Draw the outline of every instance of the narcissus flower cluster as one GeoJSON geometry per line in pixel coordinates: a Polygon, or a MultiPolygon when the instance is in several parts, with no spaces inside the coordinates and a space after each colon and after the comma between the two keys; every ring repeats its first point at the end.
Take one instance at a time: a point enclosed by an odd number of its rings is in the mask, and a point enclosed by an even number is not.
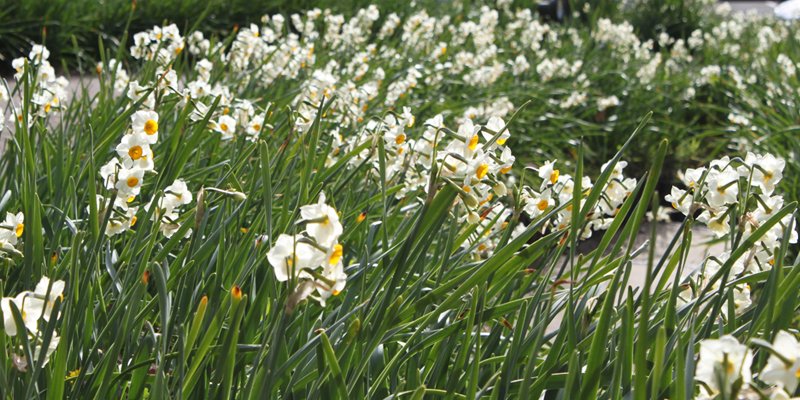
{"type": "MultiPolygon", "coordinates": [[[[784,205],[783,196],[773,194],[776,186],[782,178],[786,161],[771,154],[759,155],[750,152],[744,159],[725,157],[711,162],[709,168],[688,169],[677,175],[687,189],[672,187],[670,195],[665,196],[665,200],[671,203],[673,208],[685,215],[696,216],[697,221],[702,222],[719,238],[739,235],[739,240],[745,240],[753,235],[757,229],[778,213],[784,205]]],[[[774,255],[778,247],[797,243],[798,235],[791,215],[787,215],[769,229],[745,256],[733,261],[730,273],[732,278],[772,269],[775,259],[774,255]],[[788,233],[788,244],[783,241],[788,233]]],[[[709,280],[716,275],[732,254],[731,250],[718,255],[708,257],[704,263],[701,283],[709,280]]],[[[750,288],[747,284],[739,284],[734,289],[734,308],[739,315],[751,305],[750,288]]],[[[727,316],[728,308],[722,307],[723,314],[727,316]]]]}
{"type": "Polygon", "coordinates": [[[758,345],[770,354],[763,369],[755,375],[759,381],[773,386],[763,391],[754,385],[754,376],[751,368],[754,358],[753,350],[730,334],[717,339],[707,339],[700,342],[700,350],[695,379],[700,383],[700,393],[697,400],[709,400],[719,398],[720,393],[725,393],[728,399],[747,400],[756,400],[764,398],[765,393],[770,394],[769,400],[790,400],[797,389],[800,375],[800,345],[795,334],[782,330],[777,333],[771,346],[758,345]]]}
{"type": "Polygon", "coordinates": [[[345,287],[347,276],[344,271],[343,247],[338,241],[344,230],[336,210],[325,202],[326,198],[324,192],[319,195],[318,203],[302,206],[300,210],[302,219],[296,225],[305,225],[305,230],[295,235],[281,234],[267,254],[267,258],[273,269],[276,279],[281,282],[297,282],[295,292],[300,293],[298,301],[308,297],[315,289],[317,293],[316,300],[324,307],[327,299],[340,293],[345,287]]]}
{"type": "MultiPolygon", "coordinates": [[[[15,297],[7,297],[0,299],[0,308],[2,312],[5,333],[9,336],[27,335],[33,351],[33,362],[37,362],[41,351],[45,352],[44,361],[40,367],[48,363],[50,355],[56,350],[61,338],[54,332],[48,343],[44,344],[44,334],[40,330],[40,320],[47,322],[53,317],[58,319],[59,315],[52,315],[56,300],[63,301],[64,296],[65,282],[60,280],[52,282],[46,277],[42,277],[33,291],[22,291],[15,297]],[[13,307],[18,311],[22,319],[22,326],[18,326],[13,307]]],[[[20,370],[24,370],[26,362],[15,363],[20,370]]]]}

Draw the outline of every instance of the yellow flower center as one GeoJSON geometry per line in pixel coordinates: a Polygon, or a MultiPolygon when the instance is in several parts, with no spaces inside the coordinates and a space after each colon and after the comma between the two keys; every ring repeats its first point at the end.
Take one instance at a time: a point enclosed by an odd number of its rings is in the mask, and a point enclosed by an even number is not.
{"type": "Polygon", "coordinates": [[[137,223],[137,218],[138,217],[134,216],[131,218],[131,222],[130,224],[131,226],[135,225],[136,221],[137,223]]]}
{"type": "Polygon", "coordinates": [[[508,168],[502,168],[500,172],[504,174],[508,173],[511,169],[511,167],[506,167],[508,168]]]}
{"type": "Polygon", "coordinates": [[[129,177],[127,181],[127,186],[132,188],[137,186],[139,183],[139,179],[136,177],[129,177]]]}
{"type": "Polygon", "coordinates": [[[550,182],[554,185],[557,181],[559,177],[559,170],[554,170],[551,175],[550,178],[550,182]]]}
{"type": "Polygon", "coordinates": [[[131,158],[131,159],[136,160],[140,159],[142,155],[142,148],[139,146],[134,146],[130,148],[128,153],[131,158]]]}
{"type": "Polygon", "coordinates": [[[469,149],[474,151],[476,149],[479,139],[480,138],[476,135],[471,138],[469,143],[468,145],[469,149]]]}
{"type": "Polygon", "coordinates": [[[498,139],[497,142],[497,144],[502,145],[504,145],[507,139],[498,139]]]}
{"type": "Polygon", "coordinates": [[[477,175],[478,179],[483,179],[486,175],[488,171],[488,167],[489,168],[487,164],[481,164],[483,165],[479,166],[476,172],[476,177],[477,175]]]}
{"type": "Polygon", "coordinates": [[[404,134],[401,134],[396,137],[395,141],[397,145],[400,145],[404,143],[405,139],[406,138],[404,134]]]}
{"type": "Polygon", "coordinates": [[[158,123],[155,121],[151,119],[146,121],[144,127],[145,133],[148,135],[152,135],[158,132],[158,123]]]}
{"type": "Polygon", "coordinates": [[[541,200],[538,204],[537,207],[540,211],[544,211],[548,206],[549,202],[545,200],[541,200]]]}
{"type": "Polygon", "coordinates": [[[228,127],[227,125],[223,123],[224,124],[220,124],[220,127],[222,131],[228,131],[228,127]]]}
{"type": "Polygon", "coordinates": [[[362,222],[366,217],[366,212],[362,212],[358,217],[357,220],[358,222],[362,222]]]}
{"type": "Polygon", "coordinates": [[[15,233],[17,237],[21,237],[23,233],[24,229],[24,224],[22,223],[18,223],[15,229],[15,233]]]}
{"type": "Polygon", "coordinates": [[[341,292],[337,290],[334,290],[332,293],[333,296],[338,296],[341,292]]]}
{"type": "Polygon", "coordinates": [[[343,252],[343,247],[339,244],[334,245],[334,250],[329,260],[331,265],[333,265],[337,264],[342,256],[343,252]]]}
{"type": "Polygon", "coordinates": [[[253,128],[255,131],[259,131],[261,130],[261,126],[259,124],[255,124],[253,127],[253,128]]]}

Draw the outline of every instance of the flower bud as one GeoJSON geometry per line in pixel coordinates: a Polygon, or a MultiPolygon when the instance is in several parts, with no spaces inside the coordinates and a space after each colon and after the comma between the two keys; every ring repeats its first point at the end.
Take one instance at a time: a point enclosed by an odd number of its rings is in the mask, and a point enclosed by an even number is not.
{"type": "Polygon", "coordinates": [[[507,189],[504,183],[503,182],[499,182],[493,187],[494,193],[501,197],[506,195],[507,193],[507,189]]]}
{"type": "Polygon", "coordinates": [[[233,191],[231,197],[236,201],[243,201],[247,199],[247,195],[241,192],[235,191],[233,191]]]}
{"type": "Polygon", "coordinates": [[[194,228],[199,229],[203,219],[205,212],[205,194],[204,187],[202,187],[198,193],[197,198],[197,205],[195,215],[195,221],[194,228]]]}
{"type": "Polygon", "coordinates": [[[462,196],[462,198],[465,204],[470,208],[476,208],[478,205],[478,200],[473,194],[469,193],[467,194],[462,196]]]}
{"type": "Polygon", "coordinates": [[[470,224],[478,224],[480,221],[480,217],[476,212],[472,211],[468,214],[467,219],[470,224]]]}

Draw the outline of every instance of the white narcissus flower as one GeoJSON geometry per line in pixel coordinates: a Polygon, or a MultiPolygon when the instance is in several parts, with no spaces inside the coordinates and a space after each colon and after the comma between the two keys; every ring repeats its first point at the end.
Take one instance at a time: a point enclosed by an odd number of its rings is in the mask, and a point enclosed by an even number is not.
{"type": "Polygon", "coordinates": [[[745,383],[752,382],[751,367],[753,359],[752,351],[742,344],[734,337],[730,335],[726,335],[718,340],[714,339],[707,339],[700,342],[699,358],[696,373],[696,379],[702,381],[715,392],[721,392],[723,387],[730,393],[730,389],[734,382],[740,378],[745,383]],[[724,375],[718,377],[718,371],[722,371],[724,375]]]}
{"type": "MultiPolygon", "coordinates": [[[[752,301],[750,297],[750,289],[749,285],[738,285],[734,287],[733,294],[734,294],[733,299],[735,314],[738,315],[742,314],[744,311],[752,305],[752,301]]],[[[727,304],[722,307],[722,311],[726,318],[731,318],[728,314],[728,309],[727,304]]]]}
{"type": "Polygon", "coordinates": [[[155,144],[158,140],[158,132],[159,126],[158,122],[159,118],[157,113],[152,111],[137,111],[132,117],[132,127],[135,133],[140,133],[144,134],[145,140],[150,144],[155,144]]]}
{"type": "Polygon", "coordinates": [[[248,136],[248,140],[252,141],[256,141],[258,135],[260,134],[264,124],[265,114],[256,115],[256,116],[250,120],[245,131],[248,136]]]}
{"type": "Polygon", "coordinates": [[[466,171],[466,177],[465,184],[470,185],[478,184],[477,182],[473,183],[473,178],[477,178],[477,180],[482,180],[488,173],[490,169],[489,165],[492,161],[483,150],[479,148],[474,154],[472,159],[469,160],[466,171]]]}
{"type": "Polygon", "coordinates": [[[52,310],[56,300],[61,298],[63,302],[63,292],[65,288],[65,282],[61,280],[52,282],[52,287],[48,277],[43,276],[38,283],[32,295],[25,299],[23,307],[26,314],[32,314],[37,320],[41,316],[45,321],[49,321],[52,313],[52,310]],[[48,288],[50,291],[48,296],[48,288]]]}
{"type": "Polygon", "coordinates": [[[32,292],[26,291],[21,293],[20,293],[14,298],[9,297],[0,299],[0,308],[2,309],[4,322],[4,326],[6,333],[10,336],[16,336],[18,331],[16,323],[14,319],[10,304],[13,302],[19,311],[23,319],[23,322],[27,329],[36,332],[38,327],[37,323],[38,317],[31,314],[26,314],[24,310],[24,303],[27,296],[32,292]]]}
{"type": "Polygon", "coordinates": [[[116,181],[116,176],[117,168],[123,166],[115,156],[107,163],[100,168],[100,174],[103,181],[104,187],[109,190],[113,189],[116,181]]]}
{"type": "Polygon", "coordinates": [[[712,208],[717,208],[727,204],[731,204],[736,202],[738,191],[738,186],[739,174],[731,168],[721,171],[712,170],[709,174],[707,180],[708,184],[708,188],[706,197],[709,204],[712,208]]]}
{"type": "Polygon", "coordinates": [[[300,271],[304,268],[317,268],[325,259],[325,254],[309,244],[301,242],[297,242],[295,237],[281,233],[272,249],[267,254],[268,260],[272,266],[277,280],[283,282],[288,280],[291,274],[294,277],[305,277],[309,279],[310,275],[300,271]]]}
{"type": "Polygon", "coordinates": [[[409,107],[403,107],[403,112],[401,115],[403,122],[407,127],[412,127],[414,123],[415,119],[415,118],[411,113],[411,108],[409,107]]]}
{"type": "Polygon", "coordinates": [[[434,132],[439,129],[445,126],[443,121],[443,117],[440,113],[435,116],[425,121],[425,125],[427,125],[427,130],[430,131],[434,132]]]}
{"type": "Polygon", "coordinates": [[[42,45],[34,44],[30,53],[29,54],[29,58],[33,63],[35,65],[41,64],[41,63],[49,58],[50,53],[48,49],[42,45]]]}
{"type": "Polygon", "coordinates": [[[329,251],[327,255],[328,261],[321,275],[328,280],[333,282],[332,287],[323,281],[317,281],[316,286],[321,298],[320,304],[325,307],[325,300],[331,296],[337,296],[344,288],[346,284],[347,275],[344,271],[342,260],[343,249],[342,245],[336,243],[329,251]]]}
{"type": "Polygon", "coordinates": [[[691,188],[699,186],[699,182],[706,170],[705,167],[694,169],[690,168],[683,172],[679,171],[677,174],[678,177],[686,186],[691,188]]]}
{"type": "Polygon", "coordinates": [[[500,160],[503,163],[498,165],[499,171],[500,173],[504,174],[508,173],[511,169],[515,161],[515,156],[513,156],[510,147],[505,147],[501,153],[500,160]]]}
{"type": "MultiPolygon", "coordinates": [[[[487,123],[485,127],[495,133],[485,132],[487,131],[482,132],[484,138],[488,141],[490,140],[505,127],[505,123],[502,118],[496,117],[491,117],[487,123]]],[[[510,132],[506,129],[489,149],[489,150],[493,150],[499,145],[504,145],[508,138],[510,138],[510,132]]]]}
{"type": "Polygon", "coordinates": [[[775,186],[782,178],[782,172],[785,166],[785,160],[781,158],[777,158],[771,154],[767,154],[763,156],[758,155],[748,152],[743,165],[737,168],[739,174],[744,177],[749,177],[752,170],[752,184],[760,187],[765,195],[771,195],[774,191],[775,186]]]}
{"type": "Polygon", "coordinates": [[[165,188],[164,195],[171,208],[177,208],[183,205],[190,204],[193,199],[193,194],[189,191],[185,182],[179,179],[177,179],[173,184],[165,188]]]}
{"type": "Polygon", "coordinates": [[[306,227],[308,234],[312,236],[318,244],[324,247],[329,248],[337,242],[339,237],[343,232],[343,228],[336,210],[325,203],[326,198],[323,191],[319,197],[318,203],[300,207],[301,217],[305,220],[312,220],[316,222],[309,222],[306,227]]]}
{"type": "MultiPolygon", "coordinates": [[[[41,367],[45,366],[49,361],[49,359],[52,354],[57,348],[60,342],[60,337],[56,336],[53,336],[48,344],[48,346],[45,350],[45,357],[41,367]]],[[[33,354],[33,359],[35,362],[38,361],[42,348],[41,343],[35,347],[33,354]]]]}
{"type": "Polygon", "coordinates": [[[150,157],[151,152],[147,135],[143,133],[134,133],[132,134],[123,136],[120,143],[116,147],[117,154],[125,161],[131,161],[136,162],[144,158],[150,157]]]}
{"type": "Polygon", "coordinates": [[[398,123],[392,118],[387,118],[387,123],[392,122],[385,134],[384,139],[386,143],[388,148],[393,148],[398,147],[402,145],[406,142],[406,136],[404,130],[404,126],[398,123]]]}
{"type": "Polygon", "coordinates": [[[49,278],[42,277],[34,292],[28,291],[24,291],[20,293],[14,298],[3,298],[0,302],[0,307],[2,308],[4,323],[4,327],[8,335],[13,336],[17,335],[17,330],[10,304],[13,302],[20,312],[25,326],[32,335],[38,333],[38,320],[41,317],[49,321],[55,301],[59,298],[63,299],[63,292],[65,285],[64,281],[59,280],[53,283],[51,288],[49,278]],[[47,294],[48,286],[51,289],[49,295],[47,294]]]}
{"type": "Polygon", "coordinates": [[[686,194],[686,191],[673,186],[670,194],[665,196],[665,200],[671,203],[672,207],[679,211],[685,215],[689,214],[693,200],[692,194],[686,194]]]}
{"type": "Polygon", "coordinates": [[[123,159],[122,164],[125,168],[129,169],[136,168],[141,169],[144,171],[153,171],[155,166],[154,161],[154,154],[151,148],[145,149],[146,153],[137,160],[127,159],[123,159]]]}
{"type": "MultiPolygon", "coordinates": [[[[164,216],[165,222],[161,224],[161,229],[160,229],[166,238],[170,238],[181,228],[182,224],[171,223],[168,221],[172,220],[177,220],[179,216],[177,213],[169,213],[164,216]]],[[[185,233],[184,238],[187,239],[192,236],[192,230],[191,228],[185,233]]]]}
{"type": "Polygon", "coordinates": [[[800,345],[795,336],[785,331],[779,331],[774,340],[773,347],[784,357],[793,363],[788,365],[782,361],[779,357],[773,354],[768,358],[766,365],[759,375],[759,379],[766,383],[776,385],[787,390],[791,393],[794,393],[798,385],[798,374],[800,374],[800,345]]]}
{"type": "Polygon", "coordinates": [[[467,158],[471,157],[479,144],[481,127],[482,126],[473,124],[472,119],[467,119],[458,127],[458,134],[465,138],[464,145],[465,149],[463,155],[467,158]]]}
{"type": "Polygon", "coordinates": [[[555,169],[555,163],[557,160],[551,161],[546,161],[544,165],[539,168],[538,175],[543,181],[541,188],[544,189],[548,184],[553,185],[558,182],[559,174],[559,170],[555,169]]]}
{"type": "Polygon", "coordinates": [[[222,133],[221,140],[227,140],[234,138],[234,133],[236,129],[236,121],[232,116],[223,115],[219,119],[215,125],[215,131],[222,133]]]}
{"type": "Polygon", "coordinates": [[[126,213],[124,217],[120,217],[119,215],[114,215],[110,218],[106,227],[105,234],[110,237],[124,232],[131,228],[135,223],[137,219],[135,215],[138,211],[138,207],[133,207],[127,208],[127,204],[125,208],[126,213]]]}
{"type": "Polygon", "coordinates": [[[119,172],[117,181],[115,187],[119,192],[118,197],[122,197],[125,198],[138,195],[141,189],[144,172],[144,170],[137,168],[123,168],[119,172]]]}
{"type": "Polygon", "coordinates": [[[731,232],[729,220],[731,216],[726,213],[728,207],[721,207],[713,217],[709,211],[705,211],[696,219],[700,222],[704,223],[714,232],[717,237],[722,237],[731,232]]]}
{"type": "Polygon", "coordinates": [[[295,122],[295,125],[299,133],[300,132],[307,132],[310,128],[316,118],[316,110],[301,110],[298,117],[295,122]]]}
{"type": "Polygon", "coordinates": [[[769,197],[756,195],[753,196],[758,196],[764,202],[757,202],[757,206],[752,215],[758,223],[762,223],[766,221],[776,214],[784,206],[784,200],[782,196],[773,196],[769,197]],[[767,205],[768,209],[763,206],[767,205]]]}
{"type": "Polygon", "coordinates": [[[552,197],[552,192],[549,188],[545,190],[538,196],[529,200],[524,208],[525,212],[532,218],[535,218],[540,215],[549,207],[553,206],[555,203],[552,197]]]}
{"type": "Polygon", "coordinates": [[[774,391],[773,391],[769,398],[769,400],[796,400],[800,399],[800,397],[792,397],[782,389],[778,389],[774,391]]]}
{"type": "Polygon", "coordinates": [[[9,243],[12,245],[16,245],[19,237],[21,237],[24,232],[24,216],[22,212],[16,213],[18,214],[7,213],[5,220],[0,227],[0,241],[4,241],[9,243]]]}

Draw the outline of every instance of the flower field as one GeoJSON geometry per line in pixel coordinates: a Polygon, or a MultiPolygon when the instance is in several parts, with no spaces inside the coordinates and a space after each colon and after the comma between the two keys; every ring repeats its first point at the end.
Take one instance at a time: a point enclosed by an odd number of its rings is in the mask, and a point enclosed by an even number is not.
{"type": "Polygon", "coordinates": [[[313,8],[301,13],[264,15],[259,22],[230,28],[231,35],[203,34],[198,21],[185,27],[170,23],[132,32],[135,5],[129,9],[124,32],[117,41],[99,40],[98,61],[78,67],[82,86],[95,79],[99,91],[80,90],[50,62],[53,48],[27,43],[26,54],[9,62],[15,74],[0,87],[0,111],[5,145],[0,161],[0,298],[0,397],[11,399],[428,399],[789,399],[799,394],[800,348],[796,310],[800,302],[800,274],[795,217],[800,189],[798,162],[798,25],[763,17],[732,14],[723,6],[687,1],[696,19],[644,31],[647,1],[621,6],[597,2],[574,8],[565,24],[544,21],[536,12],[502,0],[488,4],[449,2],[438,11],[410,3],[396,13],[371,6],[345,14],[313,8]],[[693,237],[693,227],[707,229],[718,249],[699,263],[687,258],[689,249],[707,244],[693,237]],[[680,225],[662,256],[655,251],[659,223],[680,225]],[[634,258],[648,254],[644,287],[630,285],[634,258]],[[649,218],[651,240],[641,247],[635,240],[649,218]]]}

